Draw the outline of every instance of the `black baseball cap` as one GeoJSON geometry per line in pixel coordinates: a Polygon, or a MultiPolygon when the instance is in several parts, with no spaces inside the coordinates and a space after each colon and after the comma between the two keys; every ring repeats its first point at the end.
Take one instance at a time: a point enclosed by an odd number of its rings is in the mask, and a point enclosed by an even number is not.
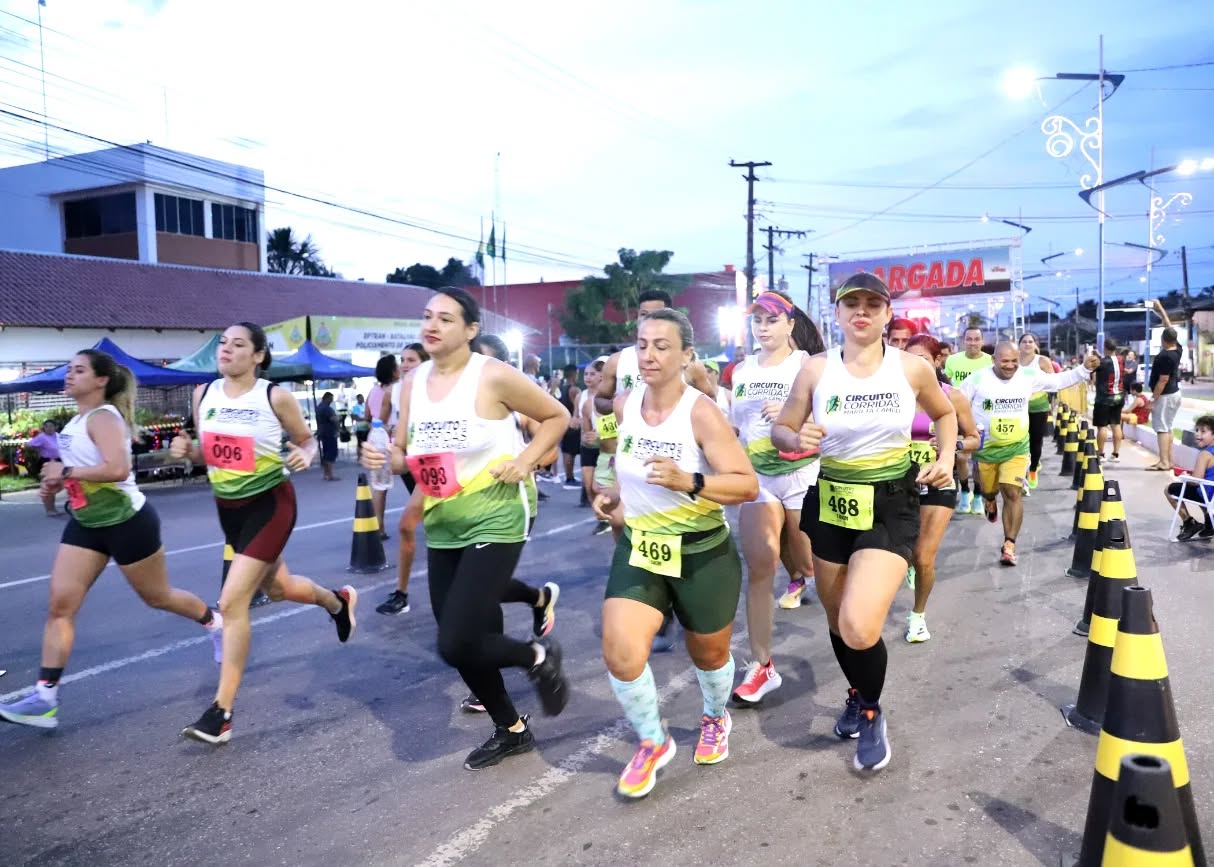
{"type": "Polygon", "coordinates": [[[888,302],[891,302],[891,293],[885,282],[875,275],[867,272],[859,272],[847,278],[837,289],[835,298],[836,302],[847,295],[862,291],[866,291],[879,296],[888,302]]]}

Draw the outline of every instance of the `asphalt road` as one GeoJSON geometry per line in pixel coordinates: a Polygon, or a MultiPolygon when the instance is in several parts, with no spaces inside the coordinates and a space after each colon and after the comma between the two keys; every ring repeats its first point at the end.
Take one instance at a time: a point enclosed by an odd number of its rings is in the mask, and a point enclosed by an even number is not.
{"type": "MultiPolygon", "coordinates": [[[[995,564],[1001,532],[978,517],[955,518],[940,555],[938,585],[929,607],[930,643],[908,647],[901,638],[910,592],[900,592],[886,627],[891,674],[885,696],[894,755],[890,767],[872,777],[851,770],[852,747],[830,734],[846,688],[833,659],[819,605],[777,612],[776,660],[786,684],[759,709],[735,710],[729,761],[707,768],[691,763],[700,703],[693,669],[681,648],[653,662],[679,753],[647,800],[625,803],[613,795],[614,780],[635,747],[607,684],[596,635],[611,537],[591,537],[589,513],[576,508],[576,493],[552,489],[517,574],[532,584],[554,579],[562,584],[557,630],[575,693],[563,716],[545,719],[522,672],[506,675],[521,710],[533,713],[539,749],[481,773],[464,771],[462,758],[491,732],[487,718],[458,712],[465,687],[434,655],[435,632],[421,570],[415,579],[411,613],[390,619],[373,612],[394,573],[352,577],[363,595],[355,639],[341,647],[324,613],[283,604],[257,610],[250,666],[236,708],[233,741],[221,749],[182,741],[177,733],[209,704],[217,673],[199,627],[143,607],[112,566],[98,581],[79,619],[76,649],[61,691],[61,726],[55,733],[0,726],[0,860],[7,865],[342,865],[541,864],[1052,865],[1079,846],[1097,739],[1065,727],[1057,707],[1075,698],[1085,644],[1069,631],[1083,604],[1084,584],[1065,577],[1073,496],[1051,457],[1029,505],[1018,569],[995,564]]],[[[1131,447],[1126,462],[1108,473],[1123,483],[1141,584],[1153,588],[1200,816],[1214,810],[1214,651],[1206,624],[1214,605],[1214,554],[1209,543],[1170,543],[1159,475],[1140,471],[1146,454],[1131,447]]],[[[6,497],[0,509],[0,665],[7,702],[36,677],[50,563],[60,526],[27,499],[6,497]]],[[[293,568],[334,587],[346,582],[355,473],[346,465],[342,483],[324,485],[316,472],[296,478],[302,512],[286,555],[293,568]]],[[[222,547],[208,490],[201,485],[149,491],[163,519],[173,581],[212,600],[217,592],[222,547]]],[[[529,613],[512,605],[507,629],[521,637],[529,628],[529,613]]],[[[744,633],[737,636],[738,667],[747,657],[744,633]]]]}

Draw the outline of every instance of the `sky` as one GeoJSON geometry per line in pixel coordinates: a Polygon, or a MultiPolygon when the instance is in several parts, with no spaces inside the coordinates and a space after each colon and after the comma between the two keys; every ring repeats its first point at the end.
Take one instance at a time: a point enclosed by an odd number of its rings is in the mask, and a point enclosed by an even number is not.
{"type": "MultiPolygon", "coordinates": [[[[1206,0],[1071,2],[810,3],[776,0],[755,6],[720,0],[617,0],[611,4],[495,3],[472,0],[336,3],[227,0],[48,0],[42,14],[49,121],[74,132],[49,131],[53,155],[143,141],[264,170],[267,185],[345,206],[320,205],[274,191],[266,195],[267,228],[286,225],[316,241],[329,265],[346,277],[380,280],[397,266],[470,258],[493,213],[506,224],[509,281],[574,279],[602,268],[620,248],[673,250],[671,272],[708,271],[746,264],[746,182],[729,161],[769,161],[756,185],[758,224],[809,233],[780,242],[775,271],[803,296],[805,254],[861,257],[871,251],[1021,237],[1003,218],[1033,228],[1022,242],[1031,308],[1044,309],[1043,295],[1094,297],[1098,281],[1096,213],[1079,199],[1082,157],[1051,158],[1041,121],[1058,112],[1083,125],[1097,105],[1097,85],[1047,79],[1020,101],[1004,93],[1008,70],[1027,67],[1042,75],[1099,70],[1098,39],[1104,34],[1104,69],[1128,75],[1105,105],[1104,179],[1214,155],[1214,6],[1206,0]]],[[[0,0],[0,113],[0,133],[0,167],[42,159],[38,0],[0,0]]],[[[1181,286],[1179,245],[1187,245],[1191,286],[1214,285],[1214,171],[1157,178],[1159,195],[1192,194],[1187,208],[1173,202],[1154,243],[1171,251],[1151,273],[1154,295],[1181,286]]],[[[1148,190],[1134,183],[1109,192],[1106,204],[1106,301],[1143,297],[1146,254],[1121,245],[1149,243],[1148,190]]],[[[767,270],[761,230],[756,239],[757,270],[767,270]]]]}

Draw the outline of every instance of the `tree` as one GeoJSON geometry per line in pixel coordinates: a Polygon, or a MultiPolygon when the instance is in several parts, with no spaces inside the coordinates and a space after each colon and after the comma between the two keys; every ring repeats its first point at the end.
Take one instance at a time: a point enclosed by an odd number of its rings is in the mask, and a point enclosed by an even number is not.
{"type": "Polygon", "coordinates": [[[643,251],[639,253],[631,249],[621,248],[618,252],[618,262],[606,264],[603,276],[588,276],[577,286],[566,291],[565,310],[560,317],[563,330],[577,341],[587,343],[610,343],[629,339],[635,330],[635,311],[639,294],[649,289],[663,289],[670,291],[671,277],[662,273],[674,254],[670,251],[643,251]],[[609,306],[622,315],[623,322],[613,322],[605,319],[609,306]]]}
{"type": "Polygon", "coordinates": [[[417,263],[407,268],[398,268],[386,277],[386,282],[408,284],[435,289],[446,286],[466,287],[480,285],[470,269],[462,260],[452,257],[440,271],[432,266],[417,263]]]}
{"type": "Polygon", "coordinates": [[[267,267],[270,272],[310,276],[333,277],[338,276],[326,267],[320,255],[320,250],[309,235],[301,241],[296,239],[290,227],[281,227],[267,233],[267,267]]]}

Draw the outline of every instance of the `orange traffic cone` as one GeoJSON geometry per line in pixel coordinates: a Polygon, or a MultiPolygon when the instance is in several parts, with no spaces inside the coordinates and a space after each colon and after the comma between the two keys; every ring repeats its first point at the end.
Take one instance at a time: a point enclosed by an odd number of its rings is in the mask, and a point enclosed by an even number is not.
{"type": "MultiPolygon", "coordinates": [[[[1105,846],[1116,808],[1114,793],[1124,758],[1135,753],[1166,760],[1171,769],[1171,779],[1193,862],[1204,867],[1206,861],[1197,821],[1189,773],[1172,698],[1161,637],[1153,615],[1150,590],[1135,586],[1122,590],[1121,614],[1112,661],[1108,703],[1097,749],[1094,774],[1078,867],[1099,867],[1105,855],[1105,846]]],[[[1130,861],[1135,865],[1151,862],[1130,861]]]]}
{"type": "Polygon", "coordinates": [[[380,525],[373,508],[371,491],[365,473],[360,473],[357,482],[355,517],[353,523],[353,535],[349,571],[357,573],[373,573],[389,568],[380,537],[380,525]]]}

